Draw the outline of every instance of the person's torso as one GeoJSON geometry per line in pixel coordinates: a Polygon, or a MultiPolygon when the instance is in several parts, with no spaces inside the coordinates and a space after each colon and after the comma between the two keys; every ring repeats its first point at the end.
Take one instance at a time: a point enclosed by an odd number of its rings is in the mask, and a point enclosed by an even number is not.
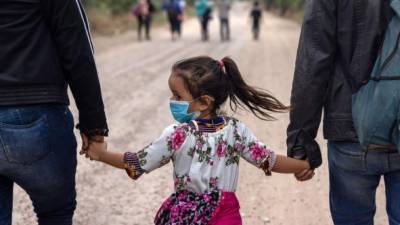
{"type": "Polygon", "coordinates": [[[207,8],[208,2],[207,0],[200,0],[196,2],[196,12],[197,16],[198,16],[202,17],[204,14],[207,8]]]}
{"type": "Polygon", "coordinates": [[[347,0],[338,1],[336,24],[337,30],[336,40],[337,44],[336,54],[337,54],[327,92],[324,108],[324,135],[327,139],[340,141],[343,140],[356,140],[356,134],[353,127],[351,109],[351,97],[352,91],[347,78],[350,78],[354,83],[361,84],[369,79],[372,68],[382,41],[385,29],[392,14],[388,1],[376,0],[371,0],[363,1],[362,4],[355,4],[359,1],[347,0]],[[355,12],[362,10],[362,17],[356,18],[355,12]]]}
{"type": "Polygon", "coordinates": [[[170,18],[176,18],[180,15],[181,15],[182,12],[179,2],[175,1],[171,1],[168,6],[167,9],[167,13],[170,18]]]}
{"type": "Polygon", "coordinates": [[[251,15],[254,21],[258,21],[260,19],[261,15],[261,10],[257,7],[255,8],[253,8],[251,12],[251,15]]]}
{"type": "Polygon", "coordinates": [[[230,5],[228,1],[226,0],[222,0],[218,5],[218,13],[220,18],[223,19],[228,19],[229,17],[230,5]]]}
{"type": "Polygon", "coordinates": [[[57,100],[66,101],[66,83],[54,43],[44,15],[41,6],[40,0],[2,0],[0,3],[0,105],[10,104],[14,104],[13,95],[17,96],[27,92],[33,92],[32,97],[41,93],[47,92],[54,97],[63,96],[57,100]]]}
{"type": "Polygon", "coordinates": [[[145,16],[149,15],[150,11],[150,9],[149,4],[145,2],[141,2],[140,4],[139,2],[139,11],[141,16],[145,16]]]}

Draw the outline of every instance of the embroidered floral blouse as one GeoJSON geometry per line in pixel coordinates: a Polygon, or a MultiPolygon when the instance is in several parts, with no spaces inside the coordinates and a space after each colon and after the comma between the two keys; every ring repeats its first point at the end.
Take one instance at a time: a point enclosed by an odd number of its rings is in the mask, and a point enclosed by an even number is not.
{"type": "Polygon", "coordinates": [[[137,153],[126,153],[125,158],[126,168],[129,175],[135,180],[144,173],[148,173],[172,161],[174,168],[174,182],[176,191],[186,191],[198,193],[209,193],[216,189],[227,192],[234,192],[237,186],[239,171],[239,162],[241,157],[250,163],[264,170],[268,176],[275,163],[276,159],[275,153],[267,148],[264,143],[260,142],[245,124],[233,118],[226,118],[225,126],[219,130],[212,132],[203,132],[199,130],[195,123],[191,124],[186,123],[177,125],[172,125],[166,128],[160,137],[147,147],[137,153]]]}

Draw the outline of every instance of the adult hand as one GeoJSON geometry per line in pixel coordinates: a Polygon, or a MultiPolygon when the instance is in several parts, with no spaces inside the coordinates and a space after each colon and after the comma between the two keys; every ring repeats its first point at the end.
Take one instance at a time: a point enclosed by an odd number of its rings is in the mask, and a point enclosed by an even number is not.
{"type": "Polygon", "coordinates": [[[91,159],[92,160],[100,161],[107,151],[107,142],[103,141],[104,142],[96,142],[92,141],[86,153],[86,157],[91,159]]]}
{"type": "Polygon", "coordinates": [[[314,169],[308,169],[310,170],[305,170],[299,173],[296,173],[295,176],[298,181],[306,181],[312,179],[315,174],[314,169]]]}
{"type": "Polygon", "coordinates": [[[81,155],[86,153],[87,150],[89,146],[89,139],[84,133],[80,133],[82,141],[82,145],[80,153],[81,155]]]}
{"type": "Polygon", "coordinates": [[[99,142],[100,143],[104,142],[104,136],[94,136],[89,138],[88,136],[83,133],[80,133],[82,140],[82,147],[80,153],[81,155],[85,154],[86,158],[89,158],[89,155],[87,153],[88,150],[91,144],[91,143],[95,142],[99,142]]]}

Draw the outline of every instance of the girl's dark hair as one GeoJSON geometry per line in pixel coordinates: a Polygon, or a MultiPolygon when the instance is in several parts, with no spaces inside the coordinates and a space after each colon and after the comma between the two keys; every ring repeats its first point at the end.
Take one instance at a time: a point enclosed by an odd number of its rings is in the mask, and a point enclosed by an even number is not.
{"type": "Polygon", "coordinates": [[[235,62],[230,57],[226,57],[219,61],[206,56],[201,56],[180,61],[175,64],[172,69],[173,74],[182,77],[187,88],[194,98],[198,98],[205,94],[211,96],[215,99],[212,111],[215,115],[225,101],[226,102],[229,96],[230,102],[230,108],[235,112],[239,108],[251,111],[254,115],[263,120],[271,120],[275,119],[269,112],[286,112],[290,109],[266,91],[258,88],[252,87],[245,83],[239,70],[235,62]]]}

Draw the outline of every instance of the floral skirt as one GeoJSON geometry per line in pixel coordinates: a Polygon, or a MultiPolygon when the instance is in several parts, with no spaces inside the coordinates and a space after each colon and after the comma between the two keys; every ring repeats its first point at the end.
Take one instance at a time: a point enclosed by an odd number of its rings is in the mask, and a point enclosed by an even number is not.
{"type": "Polygon", "coordinates": [[[171,195],[162,205],[158,212],[154,221],[155,225],[242,225],[239,209],[240,209],[238,200],[233,192],[223,192],[216,190],[209,193],[202,194],[186,191],[178,192],[171,195]]]}

